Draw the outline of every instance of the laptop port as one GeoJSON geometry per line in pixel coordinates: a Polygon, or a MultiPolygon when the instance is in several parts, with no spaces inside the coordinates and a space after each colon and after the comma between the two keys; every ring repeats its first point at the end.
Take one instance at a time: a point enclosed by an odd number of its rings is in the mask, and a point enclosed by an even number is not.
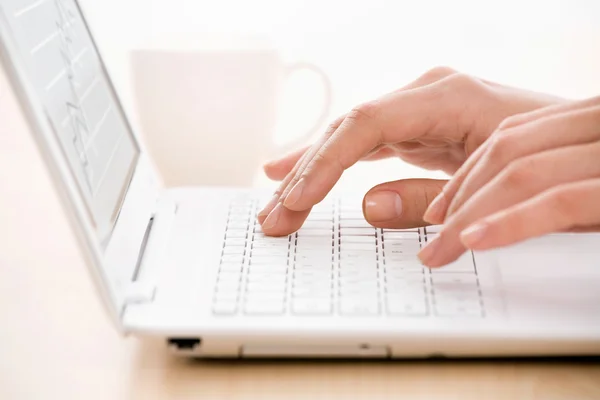
{"type": "Polygon", "coordinates": [[[182,351],[192,351],[201,344],[201,339],[197,338],[169,338],[168,343],[169,347],[174,347],[175,350],[182,351]]]}

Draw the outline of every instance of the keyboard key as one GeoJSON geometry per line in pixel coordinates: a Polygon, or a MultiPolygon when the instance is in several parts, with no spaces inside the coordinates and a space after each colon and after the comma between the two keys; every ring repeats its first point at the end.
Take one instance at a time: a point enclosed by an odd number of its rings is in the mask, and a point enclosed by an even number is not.
{"type": "Polygon", "coordinates": [[[243,254],[233,254],[231,255],[225,254],[221,256],[221,263],[235,263],[242,264],[244,259],[244,258],[243,254]]]}
{"type": "Polygon", "coordinates": [[[340,228],[340,233],[343,237],[344,235],[351,236],[375,236],[376,232],[377,231],[373,228],[340,228]]]}
{"type": "Polygon", "coordinates": [[[250,258],[250,264],[257,264],[261,265],[274,264],[280,265],[287,264],[289,257],[287,253],[273,254],[255,254],[254,252],[250,258]]]}
{"type": "Polygon", "coordinates": [[[249,220],[247,217],[246,219],[240,220],[229,220],[227,224],[227,228],[228,230],[239,229],[247,230],[249,226],[249,220]]]}
{"type": "Polygon", "coordinates": [[[285,278],[284,280],[274,281],[276,280],[270,281],[248,281],[246,285],[246,291],[249,292],[267,293],[278,292],[276,293],[286,292],[287,287],[285,278]]]}
{"type": "Polygon", "coordinates": [[[284,310],[285,303],[273,301],[274,302],[265,301],[259,300],[261,301],[246,301],[244,304],[244,310],[246,314],[265,315],[276,315],[283,314],[284,310]]]}
{"type": "Polygon", "coordinates": [[[339,262],[340,268],[377,268],[378,264],[378,253],[370,252],[363,252],[359,254],[355,253],[343,252],[338,253],[339,262]]]}
{"type": "Polygon", "coordinates": [[[308,265],[316,263],[323,265],[330,264],[333,260],[333,254],[324,254],[316,257],[311,254],[306,254],[296,253],[295,258],[295,265],[308,265]]]}
{"type": "Polygon", "coordinates": [[[234,272],[242,274],[241,273],[243,268],[243,264],[239,263],[221,263],[219,267],[219,273],[230,272],[234,272]]]}
{"type": "Polygon", "coordinates": [[[292,313],[300,315],[322,315],[331,314],[332,310],[332,305],[330,297],[323,297],[319,298],[297,298],[292,301],[292,313]]]}
{"type": "Polygon", "coordinates": [[[252,248],[253,250],[258,249],[262,249],[266,250],[271,249],[277,250],[282,249],[280,250],[288,251],[289,250],[289,246],[288,242],[283,243],[276,243],[256,242],[256,241],[252,243],[252,248]]]}
{"type": "Polygon", "coordinates": [[[342,210],[340,213],[340,220],[349,220],[364,219],[364,216],[361,210],[352,211],[348,211],[342,210]]]}
{"type": "Polygon", "coordinates": [[[239,292],[241,285],[240,281],[235,282],[217,282],[215,286],[215,297],[222,298],[231,298],[239,292]]]}
{"type": "Polygon", "coordinates": [[[371,281],[376,281],[378,278],[378,271],[375,269],[367,269],[363,270],[353,271],[355,270],[347,271],[339,271],[339,279],[340,283],[362,282],[371,281]]]}
{"type": "Polygon", "coordinates": [[[405,240],[412,241],[419,240],[419,235],[418,231],[391,231],[383,230],[383,239],[384,243],[389,240],[389,241],[396,240],[405,240]]]}
{"type": "Polygon", "coordinates": [[[246,245],[246,239],[244,238],[227,238],[224,243],[224,247],[235,246],[240,246],[245,247],[246,245]]]}
{"type": "Polygon", "coordinates": [[[360,280],[356,280],[340,278],[338,285],[340,292],[349,293],[358,293],[366,291],[370,292],[374,290],[379,292],[379,286],[377,277],[367,277],[360,280]]]}
{"type": "Polygon", "coordinates": [[[309,245],[303,244],[305,245],[300,245],[296,247],[295,254],[305,255],[309,257],[319,257],[323,256],[327,257],[332,255],[334,249],[330,246],[321,246],[309,245]]]}
{"type": "Polygon", "coordinates": [[[382,230],[384,234],[398,232],[412,232],[418,234],[419,232],[419,228],[400,229],[392,229],[384,228],[382,230]]]}
{"type": "Polygon", "coordinates": [[[344,236],[339,239],[340,245],[346,245],[351,246],[355,244],[368,244],[371,246],[371,250],[375,251],[376,247],[376,240],[374,236],[344,236]]]}
{"type": "Polygon", "coordinates": [[[293,279],[293,286],[303,286],[321,284],[331,285],[335,278],[332,272],[323,272],[325,273],[306,274],[300,275],[298,274],[294,274],[293,279]]]}
{"type": "Polygon", "coordinates": [[[398,261],[392,261],[386,260],[384,271],[387,276],[402,276],[408,273],[425,273],[425,267],[421,263],[406,260],[398,261]]]}
{"type": "Polygon", "coordinates": [[[342,299],[340,302],[340,313],[343,315],[375,315],[379,314],[379,303],[376,298],[363,298],[361,299],[342,299]]]}
{"type": "Polygon", "coordinates": [[[311,237],[322,237],[325,239],[334,237],[333,236],[333,229],[329,228],[325,229],[307,228],[302,228],[297,231],[298,237],[299,238],[310,236],[311,237]]]}
{"type": "Polygon", "coordinates": [[[218,304],[216,303],[230,304],[234,304],[234,305],[238,303],[238,299],[239,297],[238,292],[227,293],[223,292],[219,293],[217,292],[214,297],[213,300],[213,305],[218,304]]]}
{"type": "Polygon", "coordinates": [[[475,270],[473,261],[472,256],[470,252],[466,253],[456,261],[439,268],[432,268],[431,270],[432,274],[461,273],[467,273],[471,276],[474,276],[475,270]]]}
{"type": "Polygon", "coordinates": [[[366,287],[364,288],[350,288],[344,289],[340,288],[339,293],[338,291],[340,300],[347,300],[349,301],[355,299],[366,298],[373,299],[373,301],[377,300],[379,297],[378,287],[366,287]]]}
{"type": "Polygon", "coordinates": [[[323,272],[325,273],[303,274],[299,274],[295,273],[293,276],[294,284],[297,285],[308,284],[316,282],[329,282],[333,280],[333,274],[330,272],[323,272]]]}
{"type": "Polygon", "coordinates": [[[230,204],[230,208],[233,207],[246,207],[250,208],[253,207],[254,203],[253,199],[240,197],[241,198],[236,198],[231,201],[230,204]]]}
{"type": "Polygon", "coordinates": [[[253,248],[251,252],[251,257],[255,258],[255,257],[282,256],[287,257],[289,253],[289,249],[286,247],[277,247],[263,248],[259,247],[257,248],[253,248]]]}
{"type": "Polygon", "coordinates": [[[235,229],[237,230],[228,230],[226,231],[225,240],[228,240],[232,238],[238,238],[245,239],[247,236],[247,231],[245,230],[235,229]]]}
{"type": "Polygon", "coordinates": [[[449,317],[483,317],[483,311],[479,302],[480,301],[449,301],[439,302],[435,301],[435,309],[436,315],[440,316],[449,317]]]}
{"type": "Polygon", "coordinates": [[[252,282],[261,282],[277,284],[284,284],[287,278],[287,274],[283,273],[263,273],[252,271],[247,275],[247,282],[251,283],[252,282]]]}
{"type": "Polygon", "coordinates": [[[425,316],[428,314],[428,310],[425,296],[395,295],[388,295],[386,298],[386,303],[387,311],[390,315],[401,316],[425,316]]]}
{"type": "Polygon", "coordinates": [[[386,293],[387,294],[402,294],[409,293],[412,295],[417,295],[426,296],[426,287],[425,283],[423,279],[388,279],[387,276],[384,284],[386,293]]]}
{"type": "Polygon", "coordinates": [[[251,263],[248,268],[249,273],[287,273],[289,267],[285,261],[281,263],[275,263],[259,264],[251,263]]]}
{"type": "Polygon", "coordinates": [[[292,299],[296,299],[301,298],[305,299],[314,298],[320,298],[324,297],[331,298],[333,295],[333,289],[329,286],[325,287],[297,287],[292,289],[292,299]]]}
{"type": "Polygon", "coordinates": [[[282,242],[289,242],[290,240],[290,236],[284,236],[278,237],[268,236],[264,234],[264,233],[260,231],[260,226],[256,226],[255,228],[254,235],[254,241],[255,243],[260,242],[267,242],[271,243],[282,242]]]}
{"type": "Polygon", "coordinates": [[[295,277],[293,281],[293,287],[303,288],[315,286],[328,286],[326,287],[332,286],[333,280],[330,274],[325,276],[299,277],[295,277]]]}
{"type": "Polygon", "coordinates": [[[218,281],[221,282],[225,282],[240,281],[241,277],[242,276],[241,271],[220,271],[218,275],[218,281]]]}
{"type": "Polygon", "coordinates": [[[408,248],[411,249],[420,249],[421,245],[420,246],[420,241],[416,238],[408,239],[384,238],[382,244],[385,249],[394,250],[400,250],[408,248]]]}
{"type": "Polygon", "coordinates": [[[434,300],[436,304],[443,304],[455,302],[462,302],[466,303],[470,302],[475,303],[480,303],[480,298],[478,290],[461,290],[459,291],[434,291],[434,300]]]}
{"type": "Polygon", "coordinates": [[[225,246],[222,251],[223,256],[224,255],[236,255],[243,256],[245,253],[245,247],[243,246],[225,246]]]}
{"type": "MultiPolygon", "coordinates": [[[[328,234],[324,236],[319,236],[299,235],[295,240],[296,245],[307,245],[319,247],[330,247],[335,240],[332,235],[329,235],[333,233],[328,231],[328,234]]],[[[291,241],[294,242],[294,240],[291,241]]]]}
{"type": "Polygon", "coordinates": [[[426,277],[425,275],[419,272],[412,272],[408,271],[404,273],[386,274],[384,281],[386,287],[390,289],[412,288],[416,288],[420,290],[424,290],[427,286],[426,277]]]}
{"type": "Polygon", "coordinates": [[[376,248],[374,243],[361,243],[359,242],[349,243],[346,241],[342,241],[340,247],[340,252],[343,254],[347,254],[352,252],[356,252],[363,251],[375,253],[376,248]]]}
{"type": "Polygon", "coordinates": [[[333,224],[333,217],[331,213],[312,213],[307,217],[306,221],[310,222],[315,221],[326,221],[330,223],[331,224],[333,224]]]}
{"type": "Polygon", "coordinates": [[[213,313],[219,315],[231,315],[236,313],[237,311],[237,302],[235,301],[217,301],[213,303],[213,313]]]}
{"type": "Polygon", "coordinates": [[[313,229],[328,229],[332,231],[333,231],[333,223],[329,221],[317,220],[308,220],[310,221],[306,221],[303,225],[302,228],[313,229]]]}
{"type": "Polygon", "coordinates": [[[414,253],[397,253],[389,254],[384,251],[382,256],[383,262],[387,265],[406,264],[410,263],[414,265],[414,264],[418,264],[422,267],[424,267],[414,253]]]}
{"type": "Polygon", "coordinates": [[[432,280],[434,287],[442,289],[442,288],[451,289],[461,289],[467,287],[478,287],[477,277],[475,274],[463,273],[443,274],[439,274],[432,274],[432,280]]]}
{"type": "Polygon", "coordinates": [[[252,210],[252,208],[247,206],[243,206],[235,205],[236,206],[231,206],[229,210],[229,215],[240,215],[249,214],[252,210]]]}
{"type": "Polygon", "coordinates": [[[331,261],[322,261],[324,262],[304,263],[294,263],[294,271],[298,272],[305,271],[312,272],[312,271],[316,272],[331,271],[332,269],[332,265],[331,261]]]}
{"type": "Polygon", "coordinates": [[[340,264],[339,270],[340,276],[345,275],[349,275],[368,274],[377,275],[378,269],[376,263],[369,261],[370,262],[358,263],[359,262],[353,263],[344,263],[340,264]]]}
{"type": "Polygon", "coordinates": [[[361,218],[351,219],[341,219],[339,223],[341,228],[369,228],[373,229],[373,226],[371,225],[361,216],[361,218]]]}
{"type": "Polygon", "coordinates": [[[420,249],[419,247],[412,248],[410,247],[398,247],[392,248],[388,247],[384,247],[382,251],[383,256],[387,260],[410,260],[421,263],[417,255],[420,249]]]}

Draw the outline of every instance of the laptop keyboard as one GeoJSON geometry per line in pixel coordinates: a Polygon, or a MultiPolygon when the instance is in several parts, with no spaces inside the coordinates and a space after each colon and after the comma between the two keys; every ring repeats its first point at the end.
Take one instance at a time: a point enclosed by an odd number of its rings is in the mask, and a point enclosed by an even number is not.
{"type": "Polygon", "coordinates": [[[448,317],[458,316],[481,317],[485,316],[477,272],[471,255],[467,254],[456,262],[441,269],[431,270],[423,267],[416,256],[421,247],[437,233],[437,227],[403,230],[378,229],[371,226],[363,218],[360,199],[327,199],[315,206],[301,229],[289,236],[278,238],[264,236],[255,217],[263,203],[255,199],[241,198],[231,202],[213,301],[213,314],[218,315],[319,315],[425,317],[431,316],[448,317]]]}

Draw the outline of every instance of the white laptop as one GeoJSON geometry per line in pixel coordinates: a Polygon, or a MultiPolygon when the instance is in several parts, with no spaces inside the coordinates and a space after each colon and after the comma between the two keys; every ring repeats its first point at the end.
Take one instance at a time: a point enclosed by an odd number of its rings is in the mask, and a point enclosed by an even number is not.
{"type": "Polygon", "coordinates": [[[499,251],[469,253],[443,269],[430,270],[421,266],[415,254],[436,232],[436,227],[407,230],[374,229],[362,217],[360,195],[332,195],[314,208],[303,228],[285,238],[264,237],[255,216],[265,200],[263,195],[246,190],[207,188],[161,189],[136,136],[132,131],[77,4],[74,0],[0,0],[0,37],[3,81],[11,84],[10,94],[18,101],[63,200],[103,302],[118,328],[125,334],[163,337],[166,345],[179,354],[203,357],[377,357],[589,355],[600,354],[600,234],[550,235],[499,251]]]}

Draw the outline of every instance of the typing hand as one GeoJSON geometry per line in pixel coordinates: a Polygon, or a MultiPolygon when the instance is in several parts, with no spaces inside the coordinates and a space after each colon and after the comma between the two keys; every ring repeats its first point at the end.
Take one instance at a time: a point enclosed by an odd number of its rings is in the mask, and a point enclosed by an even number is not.
{"type": "MultiPolygon", "coordinates": [[[[269,178],[283,180],[273,198],[259,214],[258,219],[265,233],[274,236],[286,235],[299,229],[313,206],[323,199],[339,179],[345,170],[360,160],[374,160],[394,156],[426,169],[442,170],[452,175],[463,163],[489,136],[503,119],[511,115],[562,102],[558,99],[503,86],[478,79],[442,67],[431,70],[407,86],[373,101],[361,105],[335,121],[314,145],[299,150],[265,166],[265,170],[269,178]]],[[[432,199],[441,191],[446,181],[417,179],[391,182],[376,186],[366,194],[363,206],[366,220],[377,227],[402,228],[424,225],[423,214],[432,199]]]]}
{"type": "Polygon", "coordinates": [[[506,119],[484,145],[479,148],[454,176],[426,212],[425,220],[436,224],[444,222],[444,226],[439,236],[421,251],[420,256],[424,264],[432,267],[441,266],[456,259],[466,248],[480,250],[504,246],[545,234],[570,230],[600,230],[600,97],[548,107],[506,119]]]}

